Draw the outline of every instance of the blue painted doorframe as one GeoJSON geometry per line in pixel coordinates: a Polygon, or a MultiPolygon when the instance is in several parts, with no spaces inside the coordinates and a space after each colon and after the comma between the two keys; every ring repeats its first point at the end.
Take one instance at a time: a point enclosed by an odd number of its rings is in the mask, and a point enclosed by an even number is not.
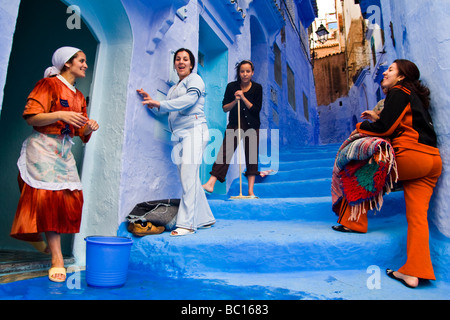
{"type": "MultiPolygon", "coordinates": [[[[206,87],[206,96],[205,111],[207,122],[211,137],[210,146],[212,142],[216,148],[209,148],[206,150],[212,150],[212,153],[206,152],[203,163],[200,169],[200,176],[203,184],[209,179],[212,165],[217,156],[222,139],[222,135],[225,131],[227,120],[227,114],[222,111],[222,101],[228,79],[228,49],[202,17],[200,17],[199,29],[199,36],[198,73],[204,80],[206,87]],[[220,142],[216,140],[220,138],[220,142]]],[[[215,187],[215,192],[222,194],[226,193],[226,183],[222,183],[218,182],[215,187]]]]}

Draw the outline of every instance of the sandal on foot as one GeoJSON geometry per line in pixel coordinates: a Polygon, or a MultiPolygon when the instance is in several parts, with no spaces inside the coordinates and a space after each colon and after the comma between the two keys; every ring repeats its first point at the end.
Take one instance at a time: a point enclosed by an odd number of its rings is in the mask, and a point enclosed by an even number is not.
{"type": "Polygon", "coordinates": [[[400,282],[407,287],[411,288],[415,288],[416,287],[409,284],[403,279],[395,276],[394,273],[395,271],[391,269],[386,269],[386,275],[391,278],[400,282]]]}
{"type": "Polygon", "coordinates": [[[269,175],[273,172],[275,171],[271,169],[269,170],[261,171],[260,173],[260,177],[264,178],[265,177],[268,175],[269,175]]]}
{"type": "Polygon", "coordinates": [[[194,233],[194,231],[189,229],[181,228],[177,228],[171,232],[170,235],[171,236],[182,236],[192,234],[194,233]]]}
{"type": "Polygon", "coordinates": [[[360,233],[362,232],[355,231],[347,228],[342,225],[338,225],[336,226],[332,226],[331,228],[336,231],[350,233],[360,233]]]}
{"type": "Polygon", "coordinates": [[[54,282],[65,282],[66,280],[66,269],[63,267],[51,267],[49,271],[49,276],[48,274],[49,280],[50,280],[54,282]],[[64,275],[63,279],[57,278],[56,276],[57,274],[61,274],[64,275]]]}

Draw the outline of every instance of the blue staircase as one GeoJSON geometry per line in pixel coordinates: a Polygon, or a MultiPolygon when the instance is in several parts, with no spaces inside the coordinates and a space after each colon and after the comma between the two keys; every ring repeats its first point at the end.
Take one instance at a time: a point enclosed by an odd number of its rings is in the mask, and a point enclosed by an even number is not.
{"type": "MultiPolygon", "coordinates": [[[[448,240],[432,237],[432,251],[436,274],[440,281],[431,281],[417,290],[411,290],[384,275],[385,268],[399,269],[406,259],[406,224],[403,192],[397,191],[385,196],[384,204],[381,212],[369,212],[369,230],[367,234],[338,233],[330,228],[338,220],[331,208],[331,174],[338,145],[304,147],[282,152],[280,156],[279,171],[274,175],[258,178],[254,189],[260,200],[230,200],[230,196],[239,195],[239,178],[233,182],[227,195],[211,195],[208,200],[217,222],[212,228],[200,230],[194,235],[183,237],[171,237],[166,233],[133,239],[134,243],[130,260],[130,269],[178,279],[199,279],[217,281],[233,287],[283,290],[288,298],[311,299],[449,299],[449,278],[446,267],[450,250],[448,240]]],[[[118,232],[118,236],[131,236],[123,223],[118,232]]],[[[243,179],[243,194],[247,189],[246,180],[243,179]]],[[[221,299],[212,295],[210,299],[221,299]]]]}

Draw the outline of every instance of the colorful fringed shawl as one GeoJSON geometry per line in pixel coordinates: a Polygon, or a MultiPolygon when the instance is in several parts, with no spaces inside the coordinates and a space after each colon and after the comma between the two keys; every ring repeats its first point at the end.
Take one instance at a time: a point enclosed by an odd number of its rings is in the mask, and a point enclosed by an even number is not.
{"type": "Polygon", "coordinates": [[[342,197],[345,197],[352,208],[352,213],[350,219],[353,221],[358,220],[361,214],[366,213],[364,204],[368,205],[369,210],[375,209],[379,211],[383,203],[383,193],[389,193],[393,187],[393,183],[397,182],[398,176],[394,152],[390,142],[381,138],[369,136],[357,133],[351,136],[342,144],[338,151],[335,161],[332,178],[332,210],[338,215],[342,197]]]}

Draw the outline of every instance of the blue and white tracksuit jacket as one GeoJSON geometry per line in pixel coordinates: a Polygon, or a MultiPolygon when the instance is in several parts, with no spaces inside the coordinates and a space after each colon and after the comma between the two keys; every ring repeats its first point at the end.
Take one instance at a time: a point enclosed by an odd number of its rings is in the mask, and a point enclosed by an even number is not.
{"type": "Polygon", "coordinates": [[[202,164],[203,152],[210,139],[204,111],[205,95],[205,84],[199,75],[195,73],[191,74],[172,87],[167,94],[167,100],[160,102],[159,112],[164,113],[169,112],[169,127],[172,133],[172,139],[175,143],[172,153],[172,161],[177,165],[180,177],[182,188],[182,194],[178,213],[176,226],[195,230],[199,227],[214,223],[215,219],[208,204],[205,193],[200,180],[199,173],[200,165],[202,164]]]}

